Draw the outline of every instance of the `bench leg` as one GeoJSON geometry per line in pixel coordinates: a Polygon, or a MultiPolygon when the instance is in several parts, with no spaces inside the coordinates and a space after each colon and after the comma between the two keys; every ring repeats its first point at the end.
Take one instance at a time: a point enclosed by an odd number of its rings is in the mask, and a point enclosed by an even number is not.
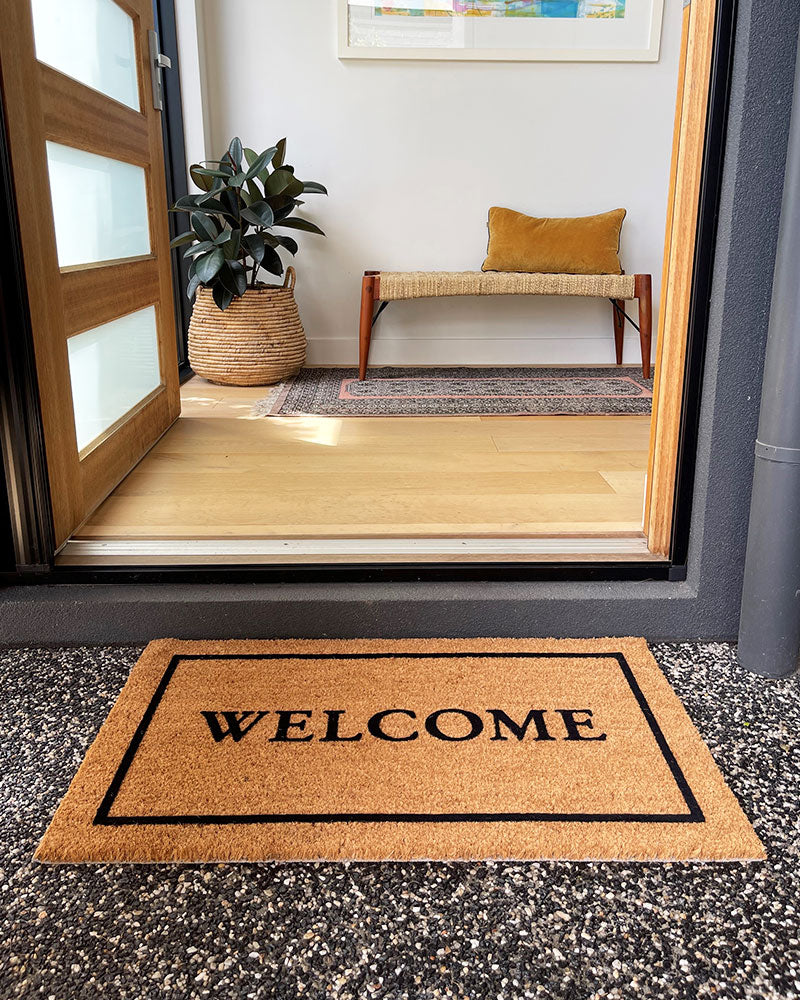
{"type": "Polygon", "coordinates": [[[621,365],[623,361],[624,333],[625,320],[624,309],[624,300],[612,300],[612,306],[616,359],[616,364],[621,365]]]}
{"type": "Polygon", "coordinates": [[[362,283],[361,306],[359,332],[359,380],[363,381],[365,379],[368,363],[374,312],[374,305],[375,275],[364,275],[362,283]]]}
{"type": "Polygon", "coordinates": [[[649,378],[651,371],[652,312],[652,284],[651,275],[636,275],[636,286],[635,290],[638,301],[639,313],[640,339],[643,377],[649,378]]]}

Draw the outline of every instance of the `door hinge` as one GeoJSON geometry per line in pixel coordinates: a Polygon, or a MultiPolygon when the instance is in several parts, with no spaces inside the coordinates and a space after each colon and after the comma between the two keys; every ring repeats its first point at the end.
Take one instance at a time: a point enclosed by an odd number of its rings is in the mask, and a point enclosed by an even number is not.
{"type": "Polygon", "coordinates": [[[163,89],[162,70],[172,68],[171,59],[159,51],[159,39],[156,30],[148,31],[153,102],[155,110],[163,110],[163,89]]]}

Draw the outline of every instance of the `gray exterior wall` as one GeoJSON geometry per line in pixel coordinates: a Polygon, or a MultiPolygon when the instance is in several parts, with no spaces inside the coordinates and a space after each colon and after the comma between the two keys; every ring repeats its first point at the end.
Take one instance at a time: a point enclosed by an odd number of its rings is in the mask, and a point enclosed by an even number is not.
{"type": "Polygon", "coordinates": [[[650,639],[733,638],[737,630],[760,391],[782,191],[800,10],[800,0],[739,0],[734,73],[705,368],[687,581],[680,583],[412,583],[276,585],[74,585],[10,588],[0,594],[0,642],[8,644],[142,642],[157,636],[202,637],[341,636],[572,636],[641,634],[650,639]]]}

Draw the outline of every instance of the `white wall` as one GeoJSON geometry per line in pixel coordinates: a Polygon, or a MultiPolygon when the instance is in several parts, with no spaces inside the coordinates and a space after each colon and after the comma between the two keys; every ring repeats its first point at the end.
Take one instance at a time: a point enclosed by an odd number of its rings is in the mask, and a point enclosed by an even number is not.
{"type": "Polygon", "coordinates": [[[209,147],[210,133],[209,117],[210,113],[210,102],[208,98],[204,29],[205,25],[204,0],[175,0],[175,8],[185,146],[188,165],[212,157],[213,153],[209,147]]]}
{"type": "MultiPolygon", "coordinates": [[[[479,269],[485,256],[487,209],[497,204],[539,216],[574,216],[627,207],[621,254],[626,271],[652,272],[658,303],[680,35],[681,0],[666,0],[661,61],[650,64],[339,61],[336,55],[336,5],[333,0],[205,0],[198,9],[205,46],[208,141],[219,156],[234,133],[259,150],[287,134],[290,158],[302,178],[325,182],[331,197],[308,197],[308,213],[328,234],[327,239],[301,234],[297,292],[313,363],[355,363],[360,279],[364,269],[479,269]]],[[[513,298],[425,300],[392,304],[377,325],[371,360],[377,363],[608,363],[613,361],[611,306],[602,300],[513,298]]],[[[624,360],[637,361],[638,337],[629,326],[624,360]]]]}

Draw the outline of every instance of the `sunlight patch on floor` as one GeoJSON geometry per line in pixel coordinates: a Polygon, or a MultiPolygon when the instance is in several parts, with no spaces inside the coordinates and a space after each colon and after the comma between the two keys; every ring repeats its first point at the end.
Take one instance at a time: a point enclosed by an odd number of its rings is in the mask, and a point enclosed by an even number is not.
{"type": "Polygon", "coordinates": [[[342,425],[342,419],[329,417],[300,416],[280,417],[263,418],[269,419],[286,432],[286,438],[308,443],[332,447],[339,443],[342,425]]]}

